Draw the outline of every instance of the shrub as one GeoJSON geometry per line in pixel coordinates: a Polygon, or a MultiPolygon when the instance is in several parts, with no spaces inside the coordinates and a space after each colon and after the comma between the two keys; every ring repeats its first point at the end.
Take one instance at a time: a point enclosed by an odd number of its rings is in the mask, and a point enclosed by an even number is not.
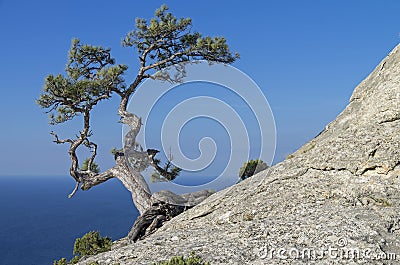
{"type": "MultiPolygon", "coordinates": [[[[99,165],[94,162],[91,165],[91,171],[95,173],[99,173],[100,172],[100,168],[99,165]]],[[[85,159],[82,165],[81,170],[84,171],[88,170],[89,158],[88,158],[86,159],[85,159]]]]}
{"type": "Polygon", "coordinates": [[[78,263],[80,259],[80,256],[75,256],[71,259],[71,263],[74,264],[78,263]]]}
{"type": "MultiPolygon", "coordinates": [[[[95,255],[99,253],[104,252],[111,250],[112,242],[110,238],[106,237],[101,237],[99,232],[92,231],[79,238],[76,239],[74,245],[73,253],[75,256],[68,262],[66,258],[62,258],[54,261],[53,265],[61,265],[74,264],[78,263],[81,257],[87,255],[85,256],[95,255]]],[[[96,264],[98,263],[93,263],[96,264]]]]}
{"type": "Polygon", "coordinates": [[[268,168],[268,166],[265,162],[260,159],[255,159],[257,160],[251,160],[247,162],[245,162],[239,171],[239,176],[241,180],[243,180],[252,176],[268,168]]]}
{"type": "Polygon", "coordinates": [[[183,256],[176,256],[167,261],[163,261],[158,263],[153,263],[153,265],[210,265],[210,263],[208,262],[204,262],[201,257],[197,256],[193,251],[189,256],[188,258],[184,258],[183,256]]]}
{"type": "Polygon", "coordinates": [[[55,260],[53,263],[53,265],[67,265],[67,261],[66,258],[62,258],[59,260],[55,260]]]}
{"type": "Polygon", "coordinates": [[[101,237],[99,232],[91,231],[83,236],[82,238],[77,238],[74,245],[73,253],[78,255],[80,256],[91,255],[95,255],[99,253],[104,252],[111,250],[112,242],[110,238],[106,237],[101,237]]]}

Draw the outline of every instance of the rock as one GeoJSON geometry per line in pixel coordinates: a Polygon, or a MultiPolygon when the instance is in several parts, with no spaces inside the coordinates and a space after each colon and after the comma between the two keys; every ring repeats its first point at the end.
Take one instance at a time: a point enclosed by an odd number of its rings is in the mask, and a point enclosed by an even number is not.
{"type": "Polygon", "coordinates": [[[103,264],[149,264],[178,255],[188,255],[192,251],[213,264],[399,264],[400,256],[400,70],[400,46],[397,46],[355,90],[346,109],[316,137],[282,162],[232,187],[212,195],[200,204],[174,218],[147,238],[134,244],[121,244],[109,252],[89,258],[78,264],[88,264],[96,260],[103,264]]]}
{"type": "Polygon", "coordinates": [[[198,204],[215,192],[211,191],[205,190],[202,190],[195,192],[178,195],[170,191],[166,190],[162,190],[153,194],[151,200],[152,198],[152,203],[154,203],[160,201],[175,205],[187,206],[190,207],[198,204]]]}

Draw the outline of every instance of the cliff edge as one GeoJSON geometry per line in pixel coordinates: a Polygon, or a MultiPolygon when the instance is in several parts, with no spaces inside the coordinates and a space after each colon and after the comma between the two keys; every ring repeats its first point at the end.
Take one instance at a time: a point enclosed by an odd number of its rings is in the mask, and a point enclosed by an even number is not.
{"type": "Polygon", "coordinates": [[[88,264],[96,260],[99,264],[149,264],[179,255],[188,255],[192,251],[213,264],[400,264],[400,73],[400,45],[398,45],[355,90],[346,109],[316,137],[282,162],[230,188],[214,194],[199,205],[174,218],[146,239],[129,245],[122,239],[112,251],[88,258],[78,264],[88,264]]]}

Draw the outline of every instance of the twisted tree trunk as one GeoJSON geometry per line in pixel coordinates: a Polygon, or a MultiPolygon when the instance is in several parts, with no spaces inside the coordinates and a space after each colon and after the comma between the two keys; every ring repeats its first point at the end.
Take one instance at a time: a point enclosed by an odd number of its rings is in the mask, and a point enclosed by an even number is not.
{"type": "Polygon", "coordinates": [[[93,175],[95,174],[80,175],[83,190],[87,190],[112,178],[116,178],[120,180],[127,189],[131,192],[133,202],[140,214],[128,235],[128,238],[132,243],[152,233],[164,223],[194,205],[199,203],[213,193],[207,191],[203,191],[180,195],[175,194],[170,191],[163,191],[152,194],[146,182],[140,172],[151,166],[155,167],[154,158],[150,155],[139,145],[135,141],[137,135],[141,127],[141,120],[135,115],[124,111],[121,121],[130,127],[128,132],[124,137],[124,147],[123,152],[116,153],[116,165],[101,174],[93,175]]]}
{"type": "Polygon", "coordinates": [[[151,194],[150,190],[142,175],[140,174],[140,170],[147,168],[150,164],[147,153],[142,151],[138,151],[135,139],[140,129],[141,125],[140,118],[133,114],[125,112],[122,122],[128,125],[130,128],[129,132],[125,135],[124,144],[125,142],[124,151],[116,154],[116,165],[104,172],[99,174],[94,174],[91,172],[87,174],[79,172],[82,191],[83,190],[87,190],[112,178],[116,178],[120,180],[127,189],[131,192],[133,202],[141,215],[146,209],[150,208],[151,204],[150,202],[151,194]]]}
{"type": "Polygon", "coordinates": [[[130,170],[126,162],[125,156],[121,154],[117,157],[115,166],[100,174],[93,176],[85,176],[83,179],[81,188],[83,190],[87,190],[112,178],[117,178],[122,182],[126,189],[130,191],[132,196],[132,199],[136,208],[137,208],[140,214],[150,207],[151,203],[150,204],[151,195],[150,191],[146,183],[142,183],[144,180],[139,172],[134,172],[130,170]]]}

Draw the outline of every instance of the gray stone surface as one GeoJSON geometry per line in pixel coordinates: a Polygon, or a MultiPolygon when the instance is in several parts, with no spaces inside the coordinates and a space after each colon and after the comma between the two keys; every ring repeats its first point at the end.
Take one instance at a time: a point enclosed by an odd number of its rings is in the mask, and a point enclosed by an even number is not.
{"type": "Polygon", "coordinates": [[[195,192],[182,194],[178,195],[170,191],[166,190],[162,190],[162,191],[157,192],[152,195],[152,201],[153,203],[159,201],[166,202],[170,204],[176,205],[187,206],[193,206],[198,204],[215,192],[207,190],[203,190],[195,192]]]}
{"type": "Polygon", "coordinates": [[[101,264],[150,264],[155,261],[165,260],[176,255],[187,255],[192,251],[214,264],[400,264],[400,93],[400,46],[397,46],[355,90],[346,109],[316,137],[282,162],[230,188],[212,195],[201,204],[176,217],[146,239],[128,246],[124,239],[119,241],[112,251],[88,258],[79,264],[87,264],[96,260],[101,264]],[[311,258],[301,258],[308,253],[311,258]],[[387,259],[378,258],[385,254],[387,259]]]}

